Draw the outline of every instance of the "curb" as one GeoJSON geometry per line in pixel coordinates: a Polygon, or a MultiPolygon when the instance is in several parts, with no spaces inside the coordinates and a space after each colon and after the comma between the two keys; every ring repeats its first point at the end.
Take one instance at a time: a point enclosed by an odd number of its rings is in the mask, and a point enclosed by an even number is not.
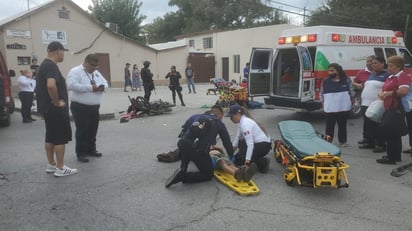
{"type": "MultiPolygon", "coordinates": [[[[100,119],[100,121],[109,120],[115,119],[115,113],[103,113],[99,115],[100,119]]],[[[36,111],[32,111],[31,113],[36,116],[41,117],[43,117],[36,111]]],[[[21,112],[21,108],[16,107],[15,110],[15,112],[21,112]]],[[[73,119],[71,115],[70,116],[70,120],[73,121],[73,119]]]]}

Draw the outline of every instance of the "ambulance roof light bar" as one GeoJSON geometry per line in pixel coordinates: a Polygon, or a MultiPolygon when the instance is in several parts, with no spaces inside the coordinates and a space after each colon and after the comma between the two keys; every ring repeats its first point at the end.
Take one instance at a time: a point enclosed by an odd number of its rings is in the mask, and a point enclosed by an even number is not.
{"type": "Polygon", "coordinates": [[[316,42],[317,40],[317,34],[310,34],[306,35],[301,35],[285,37],[279,37],[278,42],[279,45],[290,44],[294,44],[310,42],[316,42]]]}

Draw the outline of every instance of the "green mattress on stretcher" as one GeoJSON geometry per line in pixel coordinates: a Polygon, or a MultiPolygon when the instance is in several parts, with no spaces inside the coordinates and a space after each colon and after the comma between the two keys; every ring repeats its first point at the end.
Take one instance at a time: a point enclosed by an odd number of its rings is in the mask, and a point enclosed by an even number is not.
{"type": "Polygon", "coordinates": [[[302,158],[313,155],[317,153],[325,152],[337,156],[341,155],[340,149],[331,143],[321,138],[316,132],[311,124],[305,121],[289,120],[279,122],[278,126],[283,141],[294,154],[298,157],[302,158]]]}

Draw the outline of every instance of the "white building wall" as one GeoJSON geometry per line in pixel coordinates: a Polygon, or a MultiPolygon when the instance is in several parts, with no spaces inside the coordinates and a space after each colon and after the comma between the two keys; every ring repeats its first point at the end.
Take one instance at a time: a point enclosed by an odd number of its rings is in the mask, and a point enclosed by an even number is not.
{"type": "Polygon", "coordinates": [[[194,40],[194,47],[188,47],[189,52],[212,53],[215,55],[216,64],[215,68],[216,72],[216,76],[222,77],[222,58],[229,57],[229,79],[234,79],[238,81],[241,76],[243,76],[243,69],[246,63],[249,62],[251,50],[254,47],[273,48],[277,45],[277,41],[280,35],[283,30],[298,27],[294,25],[282,24],[278,25],[275,25],[245,29],[234,30],[230,31],[218,32],[187,37],[187,43],[188,45],[190,40],[194,40]],[[203,49],[203,39],[208,37],[213,37],[213,48],[209,49],[203,49]],[[240,55],[240,64],[239,73],[234,73],[234,55],[240,55]]]}

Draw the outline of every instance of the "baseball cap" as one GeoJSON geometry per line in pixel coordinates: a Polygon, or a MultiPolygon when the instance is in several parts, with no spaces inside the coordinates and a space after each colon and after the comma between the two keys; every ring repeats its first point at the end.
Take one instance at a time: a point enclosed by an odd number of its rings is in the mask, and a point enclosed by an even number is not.
{"type": "Polygon", "coordinates": [[[241,106],[239,104],[235,104],[231,106],[228,112],[225,116],[227,117],[231,117],[230,116],[235,114],[241,111],[241,106]]]}
{"type": "Polygon", "coordinates": [[[47,50],[48,52],[60,50],[68,51],[68,49],[64,48],[64,47],[60,42],[54,41],[50,43],[49,44],[47,48],[47,50]]]}

